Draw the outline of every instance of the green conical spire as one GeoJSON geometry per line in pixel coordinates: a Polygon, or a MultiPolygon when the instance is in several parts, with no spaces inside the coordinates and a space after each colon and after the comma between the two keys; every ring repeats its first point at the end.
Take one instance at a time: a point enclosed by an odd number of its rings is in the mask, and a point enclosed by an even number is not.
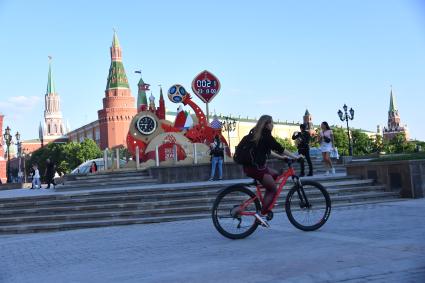
{"type": "Polygon", "coordinates": [[[389,112],[393,112],[397,110],[397,109],[394,96],[391,88],[390,97],[390,101],[389,112]]]}
{"type": "Polygon", "coordinates": [[[142,78],[143,77],[141,77],[138,83],[138,93],[137,108],[140,109],[138,108],[142,105],[147,105],[147,98],[145,90],[145,84],[142,78]]]}
{"type": "Polygon", "coordinates": [[[111,63],[108,76],[106,89],[119,88],[129,88],[128,81],[122,61],[121,56],[121,49],[119,45],[118,38],[116,32],[114,31],[113,41],[111,48],[111,63]]]}
{"type": "Polygon", "coordinates": [[[49,55],[49,67],[48,78],[46,94],[55,93],[55,89],[53,79],[51,68],[51,58],[49,55]]]}
{"type": "Polygon", "coordinates": [[[113,38],[112,47],[120,47],[119,41],[115,30],[114,29],[114,34],[113,38]]]}
{"type": "Polygon", "coordinates": [[[305,116],[311,115],[310,114],[309,112],[308,109],[306,109],[305,114],[305,116]]]}

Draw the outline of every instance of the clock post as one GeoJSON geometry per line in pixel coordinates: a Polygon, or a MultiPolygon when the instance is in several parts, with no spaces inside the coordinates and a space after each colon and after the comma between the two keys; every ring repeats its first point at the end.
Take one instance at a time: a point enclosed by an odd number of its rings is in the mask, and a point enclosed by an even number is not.
{"type": "Polygon", "coordinates": [[[195,94],[206,104],[206,112],[207,120],[209,123],[209,102],[217,95],[220,90],[221,84],[217,77],[210,72],[206,70],[204,70],[195,77],[192,82],[192,89],[195,94]]]}

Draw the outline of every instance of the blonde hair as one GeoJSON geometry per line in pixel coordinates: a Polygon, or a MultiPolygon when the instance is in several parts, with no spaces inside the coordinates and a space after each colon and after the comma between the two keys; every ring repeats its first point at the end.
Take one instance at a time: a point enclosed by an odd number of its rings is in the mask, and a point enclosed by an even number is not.
{"type": "Polygon", "coordinates": [[[266,125],[267,124],[272,122],[272,117],[269,115],[262,115],[257,122],[256,126],[253,129],[253,133],[254,137],[253,137],[252,141],[254,141],[257,146],[262,134],[263,130],[266,125]]]}

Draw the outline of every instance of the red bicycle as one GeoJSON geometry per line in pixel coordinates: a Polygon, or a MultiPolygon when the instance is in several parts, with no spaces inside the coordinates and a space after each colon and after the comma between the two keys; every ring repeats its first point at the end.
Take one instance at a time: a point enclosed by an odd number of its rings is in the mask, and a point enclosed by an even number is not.
{"type": "MultiPolygon", "coordinates": [[[[269,208],[269,213],[266,220],[271,220],[273,217],[271,210],[276,204],[286,182],[291,177],[295,185],[288,192],[285,203],[285,211],[290,222],[297,228],[304,231],[313,231],[318,229],[325,224],[330,215],[331,209],[331,201],[328,193],[324,187],[318,182],[307,180],[302,180],[296,175],[292,165],[292,160],[286,160],[289,168],[277,178],[278,187],[277,192],[269,208]]],[[[255,179],[254,182],[247,184],[235,184],[224,189],[220,192],[215,201],[212,208],[212,217],[215,228],[224,236],[233,239],[242,239],[252,234],[258,228],[259,223],[254,214],[259,214],[263,203],[262,187],[255,179]],[[254,186],[257,190],[254,194],[254,186]]]]}

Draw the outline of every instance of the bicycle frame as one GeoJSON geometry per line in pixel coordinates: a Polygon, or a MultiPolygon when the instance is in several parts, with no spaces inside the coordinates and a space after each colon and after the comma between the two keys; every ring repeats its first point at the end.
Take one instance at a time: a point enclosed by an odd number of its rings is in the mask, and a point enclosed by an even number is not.
{"type": "MultiPolygon", "coordinates": [[[[295,174],[295,171],[292,166],[288,163],[289,168],[287,170],[277,177],[276,182],[280,183],[279,184],[275,195],[272,202],[268,208],[268,210],[270,210],[274,207],[276,203],[278,198],[283,190],[283,188],[290,176],[291,178],[297,180],[297,182],[299,181],[299,177],[295,174]]],[[[255,215],[256,212],[247,212],[246,213],[245,208],[252,203],[257,199],[259,199],[262,205],[264,205],[264,199],[261,191],[262,185],[257,183],[256,188],[256,196],[245,201],[241,206],[241,210],[240,214],[243,215],[251,216],[255,215]]]]}

